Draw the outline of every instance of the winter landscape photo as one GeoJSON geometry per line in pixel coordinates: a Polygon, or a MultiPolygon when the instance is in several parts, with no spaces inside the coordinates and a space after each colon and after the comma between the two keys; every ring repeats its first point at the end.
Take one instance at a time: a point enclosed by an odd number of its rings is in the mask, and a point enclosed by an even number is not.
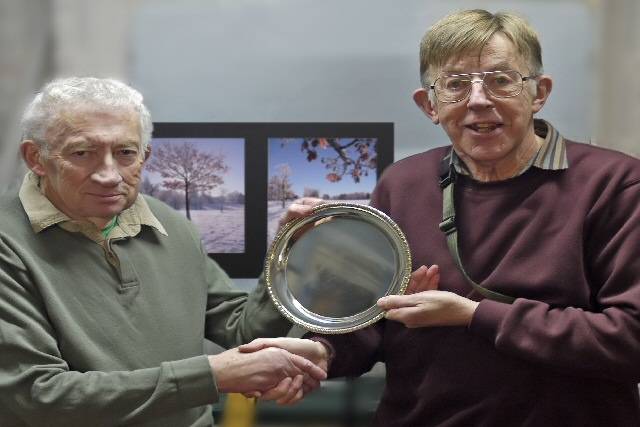
{"type": "Polygon", "coordinates": [[[151,143],[152,147],[152,154],[145,166],[141,192],[160,199],[182,213],[195,224],[200,233],[205,247],[208,253],[243,253],[245,249],[245,176],[244,163],[245,150],[243,138],[154,138],[151,143]]]}
{"type": "Polygon", "coordinates": [[[302,197],[318,197],[326,200],[365,204],[369,203],[371,193],[377,180],[376,172],[377,168],[376,138],[343,137],[339,138],[306,137],[304,138],[269,138],[268,191],[268,239],[267,244],[271,243],[277,231],[279,220],[293,200],[302,197]]]}

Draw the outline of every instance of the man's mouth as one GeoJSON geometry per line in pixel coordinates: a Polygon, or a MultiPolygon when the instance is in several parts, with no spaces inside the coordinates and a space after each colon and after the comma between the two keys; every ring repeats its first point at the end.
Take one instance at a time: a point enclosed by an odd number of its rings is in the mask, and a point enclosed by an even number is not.
{"type": "Polygon", "coordinates": [[[123,195],[122,193],[101,194],[100,194],[95,193],[91,194],[95,197],[96,197],[104,199],[116,198],[123,195]]]}
{"type": "Polygon", "coordinates": [[[477,132],[482,133],[489,133],[493,131],[502,126],[501,124],[497,123],[475,123],[465,126],[477,132]]]}

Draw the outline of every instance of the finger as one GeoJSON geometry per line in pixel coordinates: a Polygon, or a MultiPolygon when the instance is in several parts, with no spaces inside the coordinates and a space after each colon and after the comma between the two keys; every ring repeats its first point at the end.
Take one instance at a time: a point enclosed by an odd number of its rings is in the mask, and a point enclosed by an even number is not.
{"type": "Polygon", "coordinates": [[[410,281],[405,294],[411,294],[429,290],[437,290],[439,279],[439,268],[437,265],[433,265],[427,268],[427,267],[423,265],[412,273],[410,281]]]}
{"type": "Polygon", "coordinates": [[[276,403],[282,405],[288,404],[294,400],[299,394],[302,394],[303,375],[297,375],[293,380],[290,385],[288,389],[284,395],[276,400],[276,403]]]}
{"type": "Polygon", "coordinates": [[[417,294],[412,294],[410,295],[391,295],[380,298],[377,302],[377,305],[384,310],[389,310],[397,308],[407,307],[411,307],[415,306],[418,302],[417,294]]]}
{"type": "Polygon", "coordinates": [[[440,271],[438,265],[433,265],[428,268],[426,276],[427,286],[426,290],[437,290],[439,282],[440,276],[440,271]]]}
{"type": "Polygon", "coordinates": [[[307,359],[304,358],[295,354],[290,354],[291,360],[296,367],[302,371],[299,373],[307,373],[311,377],[317,380],[322,380],[326,379],[327,374],[324,370],[307,359]]]}
{"type": "Polygon", "coordinates": [[[323,199],[314,197],[304,197],[297,200],[298,204],[306,205],[314,207],[322,204],[327,202],[323,199]]]}
{"type": "Polygon", "coordinates": [[[262,393],[258,391],[253,391],[251,392],[246,392],[242,393],[243,396],[247,398],[260,398],[262,395],[262,393]]]}
{"type": "Polygon", "coordinates": [[[281,403],[283,405],[292,405],[300,401],[304,397],[304,393],[302,389],[298,389],[295,395],[290,399],[285,402],[281,403]]]}
{"type": "Polygon", "coordinates": [[[409,294],[419,292],[419,286],[426,276],[428,269],[424,264],[417,269],[413,272],[412,272],[410,276],[410,280],[406,290],[405,294],[409,294]]]}
{"type": "Polygon", "coordinates": [[[287,377],[282,380],[273,388],[266,391],[262,393],[261,400],[276,400],[286,396],[293,381],[293,378],[287,377]]]}
{"type": "Polygon", "coordinates": [[[304,378],[303,385],[302,387],[305,395],[309,394],[310,393],[320,387],[321,383],[321,382],[315,379],[314,379],[307,375],[305,375],[304,378]]]}
{"type": "Polygon", "coordinates": [[[307,216],[315,207],[327,202],[324,199],[307,197],[295,200],[294,200],[285,213],[281,218],[279,222],[280,226],[282,226],[288,222],[294,219],[307,216]]]}

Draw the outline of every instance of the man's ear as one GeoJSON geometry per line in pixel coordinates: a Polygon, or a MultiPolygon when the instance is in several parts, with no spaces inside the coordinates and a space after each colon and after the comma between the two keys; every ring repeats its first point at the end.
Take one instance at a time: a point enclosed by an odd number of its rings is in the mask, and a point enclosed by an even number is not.
{"type": "Polygon", "coordinates": [[[44,166],[44,157],[42,154],[42,150],[40,145],[35,142],[31,140],[26,140],[21,143],[20,147],[20,151],[24,160],[27,165],[27,167],[37,175],[40,176],[45,176],[46,172],[44,166]]]}
{"type": "Polygon", "coordinates": [[[541,110],[549,96],[551,92],[553,84],[551,76],[545,75],[541,75],[535,79],[536,85],[536,91],[533,97],[532,102],[532,107],[534,114],[541,110]]]}
{"type": "Polygon", "coordinates": [[[434,124],[439,124],[439,118],[437,108],[437,104],[432,102],[429,96],[429,91],[423,88],[420,88],[414,91],[413,98],[415,103],[434,124]]]}
{"type": "Polygon", "coordinates": [[[151,154],[152,150],[150,143],[145,149],[144,152],[144,156],[143,163],[147,161],[149,158],[151,154]]]}

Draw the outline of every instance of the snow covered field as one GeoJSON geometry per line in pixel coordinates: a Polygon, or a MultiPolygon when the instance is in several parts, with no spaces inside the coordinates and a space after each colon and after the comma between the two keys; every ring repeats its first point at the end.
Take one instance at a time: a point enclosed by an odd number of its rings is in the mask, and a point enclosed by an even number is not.
{"type": "MultiPolygon", "coordinates": [[[[245,253],[245,228],[244,224],[245,218],[245,208],[244,204],[226,204],[222,213],[219,209],[203,210],[191,210],[191,220],[199,230],[206,249],[208,253],[245,253]]],[[[181,210],[183,214],[186,212],[181,210]]]]}
{"type": "MultiPolygon", "coordinates": [[[[268,215],[267,234],[267,247],[270,246],[278,230],[278,224],[280,219],[284,214],[292,201],[287,201],[284,208],[280,207],[283,205],[278,201],[268,201],[268,210],[267,217],[268,215]]],[[[364,200],[331,200],[327,202],[339,202],[363,204],[368,205],[370,200],[366,199],[364,200]]]]}

